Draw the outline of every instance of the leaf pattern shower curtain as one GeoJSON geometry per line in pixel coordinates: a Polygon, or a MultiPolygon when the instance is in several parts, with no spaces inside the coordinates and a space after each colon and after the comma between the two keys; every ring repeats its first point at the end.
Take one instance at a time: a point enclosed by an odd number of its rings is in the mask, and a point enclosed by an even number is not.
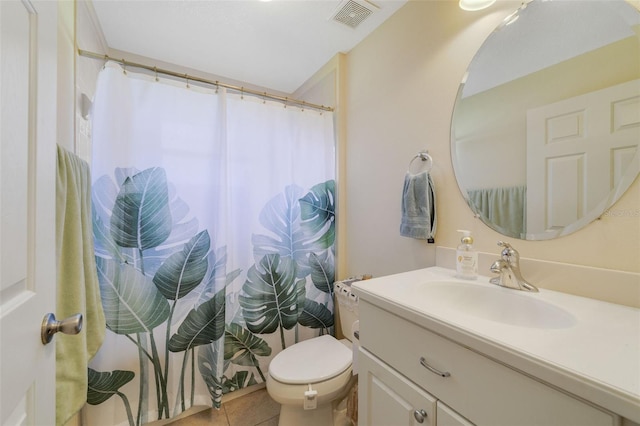
{"type": "Polygon", "coordinates": [[[201,88],[123,71],[119,65],[108,63],[99,76],[93,111],[93,221],[99,281],[108,330],[105,342],[90,366],[87,418],[91,425],[141,424],[163,418],[171,418],[194,404],[219,406],[222,394],[266,381],[269,361],[288,345],[316,335],[333,332],[334,230],[335,176],[333,114],[295,108],[246,96],[201,88]]]}

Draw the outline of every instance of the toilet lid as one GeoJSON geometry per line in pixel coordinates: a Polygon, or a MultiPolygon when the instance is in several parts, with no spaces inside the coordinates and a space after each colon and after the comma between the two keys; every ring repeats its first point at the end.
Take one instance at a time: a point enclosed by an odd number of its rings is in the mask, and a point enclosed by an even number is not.
{"type": "Polygon", "coordinates": [[[330,379],[338,375],[351,366],[352,360],[352,352],[343,344],[330,335],[325,335],[303,341],[287,348],[278,354],[271,362],[269,368],[269,373],[273,378],[282,383],[297,384],[310,384],[330,379]]]}

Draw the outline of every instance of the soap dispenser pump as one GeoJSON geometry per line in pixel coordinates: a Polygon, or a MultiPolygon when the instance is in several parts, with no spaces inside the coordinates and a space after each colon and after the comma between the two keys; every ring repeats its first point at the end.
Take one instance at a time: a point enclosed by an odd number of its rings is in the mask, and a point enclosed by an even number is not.
{"type": "Polygon", "coordinates": [[[462,233],[461,244],[457,247],[456,260],[456,268],[457,272],[456,277],[464,279],[473,280],[477,279],[478,271],[478,257],[477,253],[473,248],[473,238],[470,231],[466,230],[457,230],[462,233]]]}

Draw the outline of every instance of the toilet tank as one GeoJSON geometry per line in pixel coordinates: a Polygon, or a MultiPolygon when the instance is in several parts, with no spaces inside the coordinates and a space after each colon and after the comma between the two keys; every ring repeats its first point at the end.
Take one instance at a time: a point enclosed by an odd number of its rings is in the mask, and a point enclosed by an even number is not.
{"type": "Polygon", "coordinates": [[[335,282],[334,289],[336,300],[335,308],[338,312],[339,321],[342,333],[348,340],[353,341],[352,327],[355,321],[359,320],[358,301],[358,297],[351,292],[351,284],[354,282],[371,278],[371,275],[364,275],[335,282]]]}

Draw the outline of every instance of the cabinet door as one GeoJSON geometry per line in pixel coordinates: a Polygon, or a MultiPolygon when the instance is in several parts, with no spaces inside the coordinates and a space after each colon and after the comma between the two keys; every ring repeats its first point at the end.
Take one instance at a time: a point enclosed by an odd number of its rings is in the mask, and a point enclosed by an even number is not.
{"type": "Polygon", "coordinates": [[[437,401],[437,426],[475,426],[463,417],[447,406],[440,401],[437,401]]]}
{"type": "Polygon", "coordinates": [[[360,365],[359,379],[359,399],[358,404],[359,426],[381,426],[424,425],[435,426],[435,416],[436,402],[435,398],[405,378],[365,350],[361,348],[358,361],[360,365]]]}

